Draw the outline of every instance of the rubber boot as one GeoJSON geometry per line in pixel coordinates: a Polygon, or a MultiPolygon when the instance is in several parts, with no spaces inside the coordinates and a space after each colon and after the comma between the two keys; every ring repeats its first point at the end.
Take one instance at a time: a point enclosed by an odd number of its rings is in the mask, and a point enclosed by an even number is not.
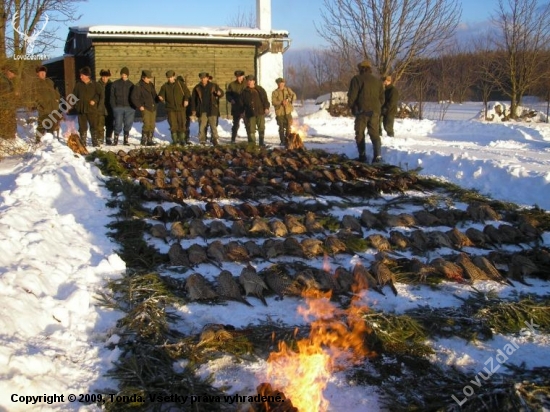
{"type": "Polygon", "coordinates": [[[83,146],[86,147],[86,136],[79,135],[80,141],[83,146]]]}
{"type": "Polygon", "coordinates": [[[106,145],[110,145],[109,146],[113,145],[113,140],[112,142],[111,136],[107,136],[107,134],[105,139],[106,145]]]}
{"type": "Polygon", "coordinates": [[[358,152],[359,154],[358,161],[362,162],[366,162],[367,161],[366,152],[366,145],[364,141],[363,141],[359,143],[358,141],[357,146],[358,152]]]}
{"type": "Polygon", "coordinates": [[[286,146],[286,137],[284,133],[280,133],[280,145],[282,146],[286,146]]]}
{"type": "Polygon", "coordinates": [[[172,142],[174,145],[180,144],[179,139],[177,132],[171,132],[171,136],[172,142]]]}
{"type": "Polygon", "coordinates": [[[142,132],[142,134],[140,144],[142,145],[146,145],[147,141],[147,139],[148,133],[146,132],[142,132]]]}
{"type": "Polygon", "coordinates": [[[263,132],[259,132],[259,146],[265,146],[264,139],[264,134],[263,132]]]}
{"type": "Polygon", "coordinates": [[[153,138],[154,132],[149,132],[147,137],[147,141],[146,145],[149,146],[155,146],[156,144],[153,140],[153,138]]]}
{"type": "Polygon", "coordinates": [[[114,146],[118,145],[119,136],[118,134],[114,134],[114,139],[111,143],[110,139],[107,139],[107,143],[108,145],[112,145],[114,146]]]}
{"type": "Polygon", "coordinates": [[[92,134],[91,132],[92,142],[92,146],[95,147],[99,147],[100,145],[98,137],[98,133],[97,132],[93,132],[92,134]]]}
{"type": "Polygon", "coordinates": [[[178,144],[184,145],[188,142],[186,142],[185,132],[181,131],[180,130],[177,134],[178,144]]]}
{"type": "Polygon", "coordinates": [[[124,141],[121,143],[125,146],[130,146],[130,143],[128,143],[128,138],[131,137],[127,134],[129,133],[124,133],[124,141]]]}

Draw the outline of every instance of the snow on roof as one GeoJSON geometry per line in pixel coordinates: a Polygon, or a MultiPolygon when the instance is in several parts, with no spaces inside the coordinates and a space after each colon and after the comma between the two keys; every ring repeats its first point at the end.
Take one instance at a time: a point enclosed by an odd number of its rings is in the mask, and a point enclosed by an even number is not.
{"type": "Polygon", "coordinates": [[[70,28],[71,31],[78,33],[86,34],[90,37],[124,37],[128,36],[151,37],[163,37],[174,36],[183,37],[190,36],[219,37],[258,37],[267,38],[280,37],[284,38],[288,37],[288,31],[284,30],[261,30],[257,28],[235,27],[206,27],[162,26],[125,26],[98,25],[94,26],[75,26],[70,28]]]}

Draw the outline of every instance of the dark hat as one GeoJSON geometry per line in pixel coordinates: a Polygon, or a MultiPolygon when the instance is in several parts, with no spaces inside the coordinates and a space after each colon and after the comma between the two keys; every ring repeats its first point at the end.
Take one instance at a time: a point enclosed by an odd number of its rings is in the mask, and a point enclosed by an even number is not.
{"type": "Polygon", "coordinates": [[[237,77],[244,76],[245,72],[241,70],[236,70],[234,73],[235,76],[237,77]]]}
{"type": "Polygon", "coordinates": [[[280,77],[275,80],[277,84],[281,83],[285,83],[285,79],[280,77]]]}
{"type": "Polygon", "coordinates": [[[141,77],[153,78],[152,71],[150,70],[143,70],[141,74],[141,77]]]}
{"type": "Polygon", "coordinates": [[[110,69],[101,69],[100,72],[100,77],[101,77],[105,76],[110,77],[111,75],[110,69]]]}
{"type": "Polygon", "coordinates": [[[42,65],[35,68],[36,72],[37,73],[41,71],[47,72],[47,68],[45,66],[42,65]]]}
{"type": "Polygon", "coordinates": [[[79,71],[80,74],[83,75],[88,76],[86,77],[91,77],[92,73],[90,67],[86,66],[82,68],[79,71]]]}
{"type": "Polygon", "coordinates": [[[361,61],[363,62],[358,63],[358,68],[359,70],[372,67],[371,66],[371,63],[367,60],[361,61]]]}
{"type": "Polygon", "coordinates": [[[125,74],[129,76],[129,69],[127,67],[123,67],[120,71],[120,75],[125,74]]]}
{"type": "Polygon", "coordinates": [[[254,81],[256,80],[256,76],[251,74],[249,75],[247,75],[246,78],[247,82],[249,80],[254,80],[254,81]]]}
{"type": "Polygon", "coordinates": [[[198,75],[200,79],[207,77],[209,77],[209,74],[206,72],[200,72],[199,75],[198,75]]]}
{"type": "Polygon", "coordinates": [[[167,78],[171,77],[174,77],[175,75],[175,71],[173,70],[169,70],[166,72],[166,76],[167,78]]]}

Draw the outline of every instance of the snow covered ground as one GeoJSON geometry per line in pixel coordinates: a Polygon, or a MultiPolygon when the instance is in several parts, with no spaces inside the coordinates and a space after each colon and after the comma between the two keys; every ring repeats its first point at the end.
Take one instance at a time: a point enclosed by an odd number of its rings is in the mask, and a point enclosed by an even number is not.
{"type": "MultiPolygon", "coordinates": [[[[48,135],[35,151],[24,156],[0,161],[0,386],[0,411],[23,410],[90,410],[90,406],[68,401],[68,394],[91,394],[116,384],[103,376],[119,354],[104,347],[120,314],[99,307],[95,300],[105,281],[124,273],[125,264],[115,253],[117,246],[105,236],[112,211],[105,206],[109,193],[102,185],[100,172],[96,166],[73,154],[65,144],[48,135]],[[64,395],[63,402],[26,404],[25,396],[64,395]]],[[[550,125],[545,123],[479,122],[480,103],[449,106],[445,120],[396,120],[396,138],[383,137],[383,159],[406,169],[422,168],[422,174],[438,177],[493,197],[527,206],[537,205],[550,210],[550,125]]],[[[550,366],[550,357],[546,356],[550,342],[546,335],[533,334],[529,336],[508,336],[477,344],[469,344],[458,339],[440,340],[434,343],[438,362],[471,368],[473,377],[487,358],[508,341],[516,342],[520,349],[511,362],[550,366]]],[[[298,124],[307,129],[306,146],[345,154],[352,159],[357,156],[353,135],[353,119],[333,118],[310,102],[300,108],[298,124]]],[[[193,303],[181,309],[193,317],[193,322],[181,325],[184,330],[198,332],[203,324],[213,321],[238,325],[268,316],[285,319],[290,323],[301,323],[295,311],[297,303],[289,299],[284,303],[272,303],[268,309],[256,306],[253,311],[237,303],[217,308],[193,303]]],[[[436,293],[428,288],[398,285],[400,298],[365,295],[364,301],[375,308],[399,312],[418,305],[447,306],[457,303],[452,294],[468,294],[468,288],[449,283],[449,294],[436,293]]],[[[353,386],[340,374],[335,374],[326,390],[332,411],[346,410],[350,412],[380,409],[375,388],[353,386]]],[[[232,384],[234,391],[252,390],[263,372],[261,363],[248,367],[234,368],[222,359],[205,366],[198,373],[216,372],[216,384],[232,384]]],[[[533,280],[534,288],[517,284],[516,292],[537,290],[538,294],[549,294],[550,285],[533,280]]],[[[267,123],[266,143],[277,144],[277,124],[271,118],[267,123]]],[[[219,131],[222,143],[229,141],[231,124],[220,118],[219,131]]],[[[156,137],[169,142],[168,126],[166,121],[158,123],[156,137]]],[[[18,134],[25,140],[30,140],[34,133],[30,126],[20,125],[18,134]]],[[[480,284],[481,289],[497,289],[503,295],[510,293],[510,287],[480,284]]],[[[438,105],[433,105],[424,112],[433,119],[439,118],[438,105]]],[[[130,143],[138,145],[140,124],[135,124],[130,143]]],[[[544,233],[544,245],[550,246],[550,233],[544,233]]],[[[61,127],[66,133],[73,123],[65,122],[61,127]]],[[[192,124],[192,135],[196,135],[197,124],[192,124]]],[[[244,130],[241,126],[239,137],[244,140],[244,130]]]]}

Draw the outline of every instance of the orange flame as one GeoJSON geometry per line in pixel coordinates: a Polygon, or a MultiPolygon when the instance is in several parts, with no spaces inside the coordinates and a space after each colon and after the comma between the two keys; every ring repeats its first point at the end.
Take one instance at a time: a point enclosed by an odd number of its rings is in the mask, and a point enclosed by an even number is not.
{"type": "Polygon", "coordinates": [[[279,351],[271,353],[268,359],[267,378],[276,387],[281,388],[287,397],[300,412],[322,412],[328,410],[329,402],[322,394],[325,389],[333,371],[340,370],[350,365],[362,361],[365,357],[374,355],[365,345],[365,337],[370,331],[365,321],[361,318],[361,314],[366,311],[366,307],[356,306],[353,301],[349,308],[345,310],[337,308],[330,300],[330,293],[312,297],[310,292],[306,299],[306,306],[299,306],[298,311],[307,321],[311,321],[311,329],[309,337],[298,341],[296,353],[283,342],[279,343],[279,351]]]}
{"type": "Polygon", "coordinates": [[[64,117],[64,122],[66,125],[66,132],[63,134],[65,138],[67,138],[72,134],[76,133],[75,121],[66,117],[64,117]]]}
{"type": "Polygon", "coordinates": [[[307,125],[303,125],[295,124],[295,123],[291,125],[290,128],[291,133],[299,134],[301,138],[303,138],[307,137],[308,133],[309,126],[307,125]]]}

